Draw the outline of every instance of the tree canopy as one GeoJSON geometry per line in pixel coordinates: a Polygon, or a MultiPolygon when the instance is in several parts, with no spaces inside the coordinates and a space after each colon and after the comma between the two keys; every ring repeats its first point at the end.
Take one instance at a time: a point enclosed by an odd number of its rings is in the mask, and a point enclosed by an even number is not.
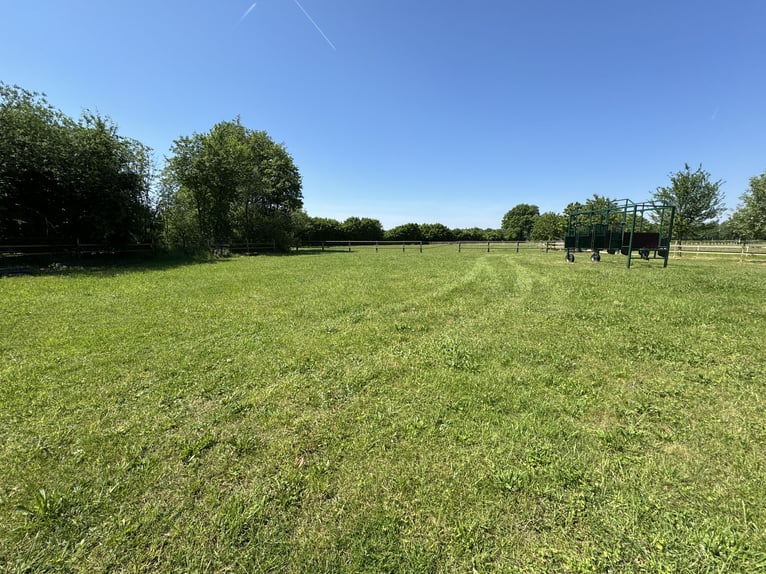
{"type": "Polygon", "coordinates": [[[674,238],[679,239],[694,238],[708,224],[724,212],[724,196],[720,188],[722,181],[711,181],[709,173],[703,170],[701,165],[693,172],[689,165],[685,164],[684,170],[669,174],[671,185],[664,187],[658,187],[653,197],[654,203],[675,206],[676,210],[673,231],[674,238]]]}
{"type": "Polygon", "coordinates": [[[565,221],[564,217],[553,212],[546,212],[536,218],[531,232],[531,239],[538,241],[550,241],[558,239],[564,236],[565,221]]]}
{"type": "Polygon", "coordinates": [[[537,205],[523,204],[518,204],[505,214],[502,220],[501,227],[503,233],[506,239],[513,241],[525,241],[531,238],[531,234],[536,218],[539,217],[539,209],[537,205]]]}
{"type": "Polygon", "coordinates": [[[384,238],[389,241],[419,241],[423,240],[423,235],[419,224],[413,223],[407,223],[390,229],[385,232],[384,238]]]}
{"type": "Polygon", "coordinates": [[[454,241],[455,235],[453,231],[445,225],[440,223],[424,223],[419,225],[423,240],[430,242],[445,242],[454,241]]]}
{"type": "Polygon", "coordinates": [[[375,241],[383,239],[384,232],[382,224],[379,220],[365,217],[348,217],[341,225],[341,238],[354,241],[375,241]]]}
{"type": "Polygon", "coordinates": [[[0,83],[0,240],[14,242],[38,242],[47,244],[90,243],[113,245],[145,240],[149,236],[151,221],[150,196],[152,169],[151,149],[139,142],[119,135],[115,124],[108,118],[86,111],[77,122],[50,105],[44,95],[0,83]]]}
{"type": "Polygon", "coordinates": [[[750,179],[748,189],[741,197],[742,202],[735,211],[730,220],[730,225],[734,228],[734,232],[741,237],[749,239],[766,239],[766,171],[760,175],[750,179]]]}
{"type": "Polygon", "coordinates": [[[266,132],[249,130],[237,120],[217,123],[209,132],[180,138],[175,141],[163,175],[165,194],[163,205],[171,242],[179,235],[179,228],[191,226],[194,230],[186,235],[195,235],[208,246],[240,242],[251,244],[262,242],[274,242],[284,249],[293,242],[293,213],[302,207],[302,183],[298,169],[283,145],[275,143],[266,132]]]}

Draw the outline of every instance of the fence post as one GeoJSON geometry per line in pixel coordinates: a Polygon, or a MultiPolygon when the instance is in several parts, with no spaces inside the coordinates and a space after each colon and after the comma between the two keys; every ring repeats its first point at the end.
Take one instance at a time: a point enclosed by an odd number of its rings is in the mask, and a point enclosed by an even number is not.
{"type": "Polygon", "coordinates": [[[419,250],[421,254],[423,249],[422,246],[422,241],[420,241],[419,244],[419,250]]]}
{"type": "Polygon", "coordinates": [[[461,242],[458,242],[458,249],[459,253],[461,252],[462,244],[461,242]]]}
{"type": "Polygon", "coordinates": [[[404,254],[405,251],[405,241],[403,241],[402,244],[402,250],[404,254]]]}
{"type": "Polygon", "coordinates": [[[487,245],[487,251],[489,254],[490,250],[490,246],[491,244],[488,240],[487,245]]]}
{"type": "Polygon", "coordinates": [[[517,240],[516,245],[516,253],[520,252],[519,251],[519,246],[520,244],[517,240]]]}
{"type": "Polygon", "coordinates": [[[379,241],[376,241],[376,253],[378,253],[379,243],[379,241]]]}

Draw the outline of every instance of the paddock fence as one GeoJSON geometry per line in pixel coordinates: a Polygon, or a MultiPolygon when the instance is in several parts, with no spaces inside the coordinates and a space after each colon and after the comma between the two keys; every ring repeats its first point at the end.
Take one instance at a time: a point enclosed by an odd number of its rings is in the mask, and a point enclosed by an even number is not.
{"type": "Polygon", "coordinates": [[[351,252],[355,250],[370,250],[374,249],[375,253],[381,250],[400,250],[405,253],[407,250],[414,251],[423,252],[425,242],[417,240],[403,241],[363,241],[341,240],[327,240],[329,241],[304,242],[294,248],[295,252],[351,252]]]}
{"type": "Polygon", "coordinates": [[[218,244],[211,246],[210,251],[215,255],[228,255],[232,254],[247,255],[257,255],[261,253],[275,253],[280,249],[275,240],[270,242],[245,242],[226,244],[218,244]]]}
{"type": "MultiPolygon", "coordinates": [[[[454,249],[458,252],[469,251],[502,252],[545,251],[565,251],[564,241],[463,241],[441,242],[415,241],[360,241],[338,240],[304,243],[294,248],[296,252],[314,251],[321,252],[338,252],[396,250],[404,252],[413,251],[422,252],[432,249],[454,249]]],[[[669,256],[674,257],[737,256],[743,259],[752,259],[766,256],[766,241],[693,241],[675,241],[671,243],[669,256]]]]}
{"type": "MultiPolygon", "coordinates": [[[[674,258],[691,257],[701,258],[722,256],[737,257],[744,259],[757,259],[761,257],[766,257],[766,241],[751,241],[703,240],[671,241],[669,255],[674,258]]],[[[546,250],[565,250],[563,241],[546,242],[546,250]]]]}
{"type": "Polygon", "coordinates": [[[443,242],[412,240],[386,241],[366,241],[339,240],[335,241],[304,242],[293,248],[297,252],[315,251],[322,252],[330,252],[334,251],[349,252],[360,250],[372,250],[376,252],[383,250],[398,250],[403,252],[414,251],[421,253],[427,250],[451,248],[460,252],[464,251],[477,250],[488,252],[507,251],[519,252],[525,250],[532,250],[545,251],[547,247],[546,242],[500,241],[457,241],[443,242]]]}
{"type": "Polygon", "coordinates": [[[0,245],[0,257],[7,258],[52,257],[64,257],[77,259],[90,257],[141,254],[150,254],[155,252],[155,246],[151,243],[141,243],[120,245],[116,246],[103,244],[86,243],[46,244],[31,243],[27,244],[12,244],[0,245]]]}
{"type": "MultiPolygon", "coordinates": [[[[564,241],[468,241],[434,242],[416,240],[392,241],[361,241],[335,240],[331,241],[305,242],[293,248],[293,252],[337,252],[398,250],[402,252],[422,252],[434,249],[454,249],[459,253],[465,251],[503,252],[544,251],[565,251],[564,241]]],[[[28,243],[20,244],[0,245],[0,259],[7,263],[15,259],[58,257],[70,258],[75,260],[100,257],[132,255],[148,255],[156,253],[156,246],[150,243],[141,243],[118,246],[85,243],[55,244],[28,243]]],[[[673,241],[670,246],[670,257],[738,257],[744,260],[755,260],[766,259],[766,241],[691,241],[673,241]]],[[[241,243],[212,246],[211,251],[217,255],[275,253],[279,250],[275,242],[241,243]]]]}
{"type": "Polygon", "coordinates": [[[688,242],[675,242],[671,243],[670,255],[673,257],[705,257],[728,256],[738,256],[743,259],[757,259],[761,257],[766,257],[766,241],[743,242],[729,241],[690,241],[688,242]]]}

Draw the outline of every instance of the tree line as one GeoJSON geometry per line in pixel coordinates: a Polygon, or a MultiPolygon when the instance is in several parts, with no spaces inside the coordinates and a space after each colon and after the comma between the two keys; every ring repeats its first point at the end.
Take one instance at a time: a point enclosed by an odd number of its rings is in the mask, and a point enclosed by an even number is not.
{"type": "MultiPolygon", "coordinates": [[[[694,170],[686,163],[683,169],[669,174],[670,184],[657,187],[649,203],[653,205],[675,206],[675,217],[673,229],[673,239],[718,239],[757,240],[766,239],[766,172],[750,179],[748,188],[740,198],[741,202],[730,217],[722,221],[718,219],[725,214],[724,197],[721,187],[722,180],[713,181],[710,174],[700,166],[694,170]]],[[[553,240],[563,236],[570,215],[584,211],[599,211],[609,208],[617,208],[619,200],[595,194],[583,203],[574,202],[567,205],[562,214],[551,212],[540,214],[537,205],[519,204],[506,213],[502,221],[502,236],[509,240],[553,240]]],[[[657,221],[638,216],[636,223],[647,229],[655,228],[657,221]]]]}
{"type": "MultiPolygon", "coordinates": [[[[337,240],[378,241],[500,241],[554,240],[563,236],[568,214],[584,209],[601,209],[615,204],[613,199],[596,195],[582,203],[572,202],[560,213],[541,213],[536,205],[518,204],[504,215],[499,228],[451,229],[440,223],[408,223],[385,230],[378,219],[352,216],[343,221],[311,216],[304,211],[301,174],[283,144],[275,143],[266,132],[248,129],[238,118],[216,124],[207,132],[176,138],[162,169],[156,169],[149,146],[121,135],[112,119],[87,111],[74,120],[49,104],[45,95],[0,83],[0,244],[96,244],[115,247],[127,244],[153,242],[169,249],[200,250],[236,243],[254,248],[266,242],[282,250],[298,244],[337,240]]],[[[701,237],[766,239],[766,173],[753,177],[736,210],[725,222],[718,219],[725,213],[720,181],[713,181],[701,165],[694,171],[686,164],[683,170],[669,174],[671,184],[656,188],[653,201],[676,206],[675,236],[685,238],[701,237]]]]}

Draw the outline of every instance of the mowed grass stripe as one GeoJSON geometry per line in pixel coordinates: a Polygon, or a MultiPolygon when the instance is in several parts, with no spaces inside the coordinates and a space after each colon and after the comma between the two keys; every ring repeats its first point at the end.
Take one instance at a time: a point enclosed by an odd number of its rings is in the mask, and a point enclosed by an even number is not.
{"type": "Polygon", "coordinates": [[[465,252],[440,247],[424,252],[372,251],[284,257],[237,258],[216,263],[138,270],[110,269],[0,280],[0,378],[0,561],[7,570],[142,571],[481,571],[754,571],[765,566],[764,509],[763,325],[766,314],[762,268],[749,264],[679,259],[663,270],[658,262],[637,262],[627,271],[621,256],[567,266],[559,254],[465,252]]]}

